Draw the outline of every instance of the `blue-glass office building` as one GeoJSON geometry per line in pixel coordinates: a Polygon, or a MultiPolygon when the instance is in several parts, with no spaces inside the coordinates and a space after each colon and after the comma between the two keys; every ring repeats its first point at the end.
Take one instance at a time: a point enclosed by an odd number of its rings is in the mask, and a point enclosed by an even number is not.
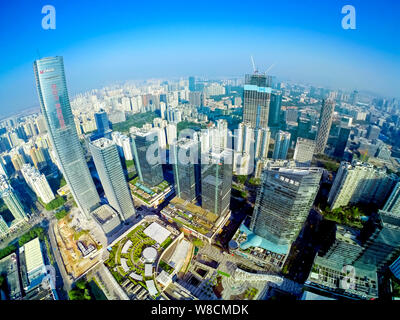
{"type": "Polygon", "coordinates": [[[88,219],[91,211],[98,207],[100,200],[85,159],[84,153],[78,137],[70,104],[67,89],[63,61],[63,57],[49,57],[34,61],[34,70],[41,109],[45,119],[48,133],[58,161],[73,196],[78,206],[88,219]]]}

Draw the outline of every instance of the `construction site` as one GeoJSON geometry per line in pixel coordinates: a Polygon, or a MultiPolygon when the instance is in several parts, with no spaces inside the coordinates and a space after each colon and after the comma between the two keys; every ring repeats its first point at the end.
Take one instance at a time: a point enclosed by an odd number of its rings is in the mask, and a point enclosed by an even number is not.
{"type": "Polygon", "coordinates": [[[101,249],[100,244],[95,241],[87,230],[81,230],[72,225],[72,219],[67,216],[59,221],[54,225],[54,232],[56,239],[58,248],[61,255],[66,272],[74,279],[80,278],[101,261],[101,249]]]}

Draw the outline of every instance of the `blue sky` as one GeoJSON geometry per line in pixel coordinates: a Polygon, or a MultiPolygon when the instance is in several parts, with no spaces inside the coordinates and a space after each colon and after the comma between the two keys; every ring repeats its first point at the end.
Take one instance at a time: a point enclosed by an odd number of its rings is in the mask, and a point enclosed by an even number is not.
{"type": "Polygon", "coordinates": [[[160,1],[48,0],[2,0],[0,6],[0,116],[38,104],[31,62],[39,56],[63,55],[69,91],[73,94],[121,80],[187,76],[192,75],[209,77],[230,76],[241,76],[252,70],[249,56],[253,55],[260,71],[275,63],[271,73],[281,78],[346,89],[368,90],[389,96],[400,96],[400,44],[398,32],[400,28],[400,1],[394,0],[373,1],[369,0],[318,0],[208,1],[160,1]],[[357,30],[344,30],[341,26],[341,9],[347,3],[357,8],[357,30]],[[42,30],[42,7],[49,4],[56,8],[56,30],[42,30]]]}

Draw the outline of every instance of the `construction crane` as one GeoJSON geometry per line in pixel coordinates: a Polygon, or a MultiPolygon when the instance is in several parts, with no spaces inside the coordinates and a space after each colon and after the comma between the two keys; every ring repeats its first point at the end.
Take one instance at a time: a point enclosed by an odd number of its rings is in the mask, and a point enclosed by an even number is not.
{"type": "Polygon", "coordinates": [[[265,75],[267,75],[267,74],[275,65],[275,63],[274,63],[265,71],[265,75]]]}
{"type": "Polygon", "coordinates": [[[258,72],[257,68],[256,68],[254,60],[252,54],[251,56],[251,60],[253,68],[254,74],[257,74],[258,72]]]}

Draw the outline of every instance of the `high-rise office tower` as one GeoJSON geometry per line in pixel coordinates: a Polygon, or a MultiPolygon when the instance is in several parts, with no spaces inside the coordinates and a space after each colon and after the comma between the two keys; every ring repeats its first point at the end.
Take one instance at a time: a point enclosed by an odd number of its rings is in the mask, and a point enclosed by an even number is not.
{"type": "Polygon", "coordinates": [[[288,150],[290,145],[290,141],[291,135],[289,132],[279,131],[276,135],[273,155],[273,159],[277,160],[278,159],[285,160],[287,157],[288,150]]]}
{"type": "Polygon", "coordinates": [[[318,133],[317,133],[315,153],[318,154],[323,154],[328,140],[329,134],[331,128],[335,104],[333,100],[323,100],[322,107],[319,120],[318,133]]]}
{"type": "Polygon", "coordinates": [[[355,90],[351,95],[350,103],[353,105],[357,105],[358,101],[359,95],[358,91],[355,90]]]}
{"type": "Polygon", "coordinates": [[[382,210],[386,212],[389,212],[400,217],[400,182],[398,182],[393,189],[391,193],[382,210]]]}
{"type": "Polygon", "coordinates": [[[200,179],[199,172],[200,174],[199,155],[199,145],[198,141],[191,139],[183,138],[172,143],[170,147],[171,154],[170,158],[173,165],[174,178],[175,184],[175,192],[178,197],[191,202],[196,199],[199,194],[200,184],[200,179]]]}
{"type": "Polygon", "coordinates": [[[301,138],[297,138],[297,141],[293,159],[294,159],[297,165],[301,167],[307,167],[311,165],[311,162],[313,157],[315,146],[315,142],[316,141],[307,139],[301,138]]]}
{"type": "Polygon", "coordinates": [[[381,206],[389,196],[398,179],[394,174],[387,174],[385,169],[378,169],[370,164],[357,161],[353,161],[352,163],[342,162],[337,173],[328,197],[328,203],[332,210],[349,204],[366,203],[374,203],[381,206]]]}
{"type": "Polygon", "coordinates": [[[340,158],[342,158],[344,154],[345,149],[347,145],[348,139],[350,134],[351,128],[345,127],[341,127],[339,133],[338,140],[337,140],[334,152],[334,156],[340,158]]]}
{"type": "Polygon", "coordinates": [[[192,91],[196,91],[195,82],[195,77],[191,76],[190,78],[189,76],[189,91],[194,92],[192,91]]]}
{"type": "Polygon", "coordinates": [[[163,181],[163,173],[161,160],[161,156],[158,131],[152,130],[147,130],[135,128],[131,128],[132,147],[136,169],[140,180],[149,186],[153,187],[159,184],[163,181]]]}
{"type": "Polygon", "coordinates": [[[359,265],[359,264],[376,267],[381,272],[393,262],[400,254],[400,217],[384,211],[379,211],[375,224],[375,229],[364,245],[364,250],[355,261],[355,265],[359,265]]]}
{"type": "Polygon", "coordinates": [[[317,194],[322,173],[322,169],[318,168],[308,168],[284,167],[269,162],[262,175],[262,182],[258,192],[254,210],[250,225],[250,229],[257,235],[277,245],[286,245],[290,246],[297,237],[308,215],[317,194]]]}
{"type": "Polygon", "coordinates": [[[276,90],[272,90],[271,97],[269,112],[268,122],[268,126],[271,127],[279,127],[280,123],[280,118],[282,99],[282,94],[281,92],[276,90]]]}
{"type": "Polygon", "coordinates": [[[232,164],[232,149],[226,149],[219,152],[213,152],[202,154],[201,169],[201,183],[202,207],[207,210],[219,216],[226,214],[229,210],[231,194],[232,176],[233,167],[232,164]]]}
{"type": "Polygon", "coordinates": [[[267,87],[266,79],[265,75],[254,74],[252,75],[246,75],[246,80],[244,88],[244,95],[243,118],[243,122],[249,122],[253,128],[264,128],[268,127],[269,112],[271,96],[272,89],[269,87],[267,87]]]}
{"type": "Polygon", "coordinates": [[[59,164],[73,196],[78,206],[88,219],[91,211],[98,207],[100,200],[85,159],[84,153],[77,134],[74,119],[69,101],[64,71],[63,57],[50,57],[34,61],[34,69],[36,80],[38,94],[42,112],[45,118],[49,136],[59,164]]]}
{"type": "Polygon", "coordinates": [[[40,174],[39,170],[29,164],[25,164],[22,168],[21,172],[24,178],[28,185],[42,201],[46,204],[50,203],[55,197],[53,192],[44,174],[40,174]]]}
{"type": "Polygon", "coordinates": [[[90,143],[90,150],[106,196],[112,208],[119,213],[121,220],[126,220],[130,217],[135,214],[135,211],[133,202],[127,182],[124,174],[117,147],[111,140],[105,138],[101,138],[90,143]]]}
{"type": "Polygon", "coordinates": [[[111,131],[107,114],[104,110],[102,110],[99,112],[94,114],[94,117],[97,129],[97,136],[98,138],[106,136],[109,138],[111,131]]]}

